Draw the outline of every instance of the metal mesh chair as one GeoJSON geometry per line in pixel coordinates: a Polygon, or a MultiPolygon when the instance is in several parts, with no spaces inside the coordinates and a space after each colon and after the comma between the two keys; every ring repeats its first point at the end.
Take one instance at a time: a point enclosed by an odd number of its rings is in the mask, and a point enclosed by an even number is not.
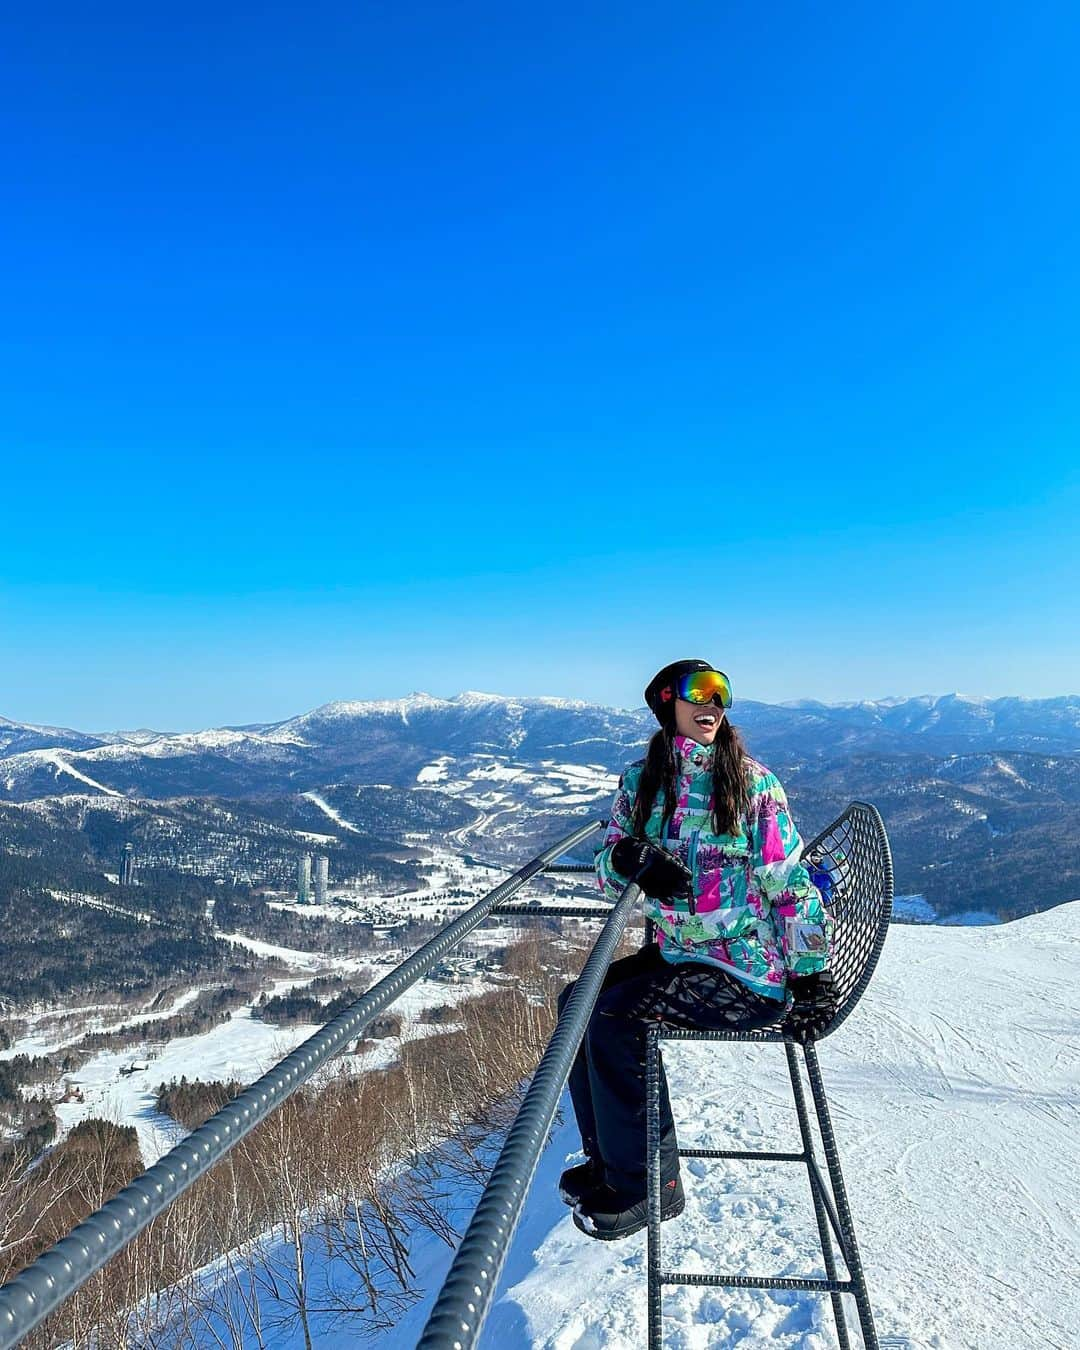
{"type": "MultiPolygon", "coordinates": [[[[865,1350],[878,1350],[878,1342],[814,1041],[809,1039],[802,1047],[831,1187],[827,1185],[816,1160],[795,1041],[778,1025],[755,1031],[690,1031],[666,1029],[659,1023],[647,1029],[646,1069],[647,1157],[649,1205],[648,1246],[648,1343],[651,1350],[660,1350],[662,1339],[662,1288],[664,1284],[705,1285],[733,1288],[794,1289],[830,1293],[841,1350],[851,1350],[841,1294],[854,1296],[865,1350]],[[826,1279],[703,1274],[662,1270],[660,1235],[660,1040],[762,1041],[783,1043],[802,1140],[802,1153],[679,1149],[679,1157],[749,1161],[802,1162],[807,1168],[825,1269],[826,1279]],[[838,1278],[830,1226],[847,1267],[848,1279],[838,1278]]],[[[839,993],[838,1008],[828,1027],[816,1039],[829,1035],[850,1015],[869,983],[886,938],[892,910],[893,874],[889,843],[880,814],[873,805],[854,800],[838,818],[803,849],[804,860],[826,870],[833,884],[829,908],[835,922],[829,962],[839,993]]]]}

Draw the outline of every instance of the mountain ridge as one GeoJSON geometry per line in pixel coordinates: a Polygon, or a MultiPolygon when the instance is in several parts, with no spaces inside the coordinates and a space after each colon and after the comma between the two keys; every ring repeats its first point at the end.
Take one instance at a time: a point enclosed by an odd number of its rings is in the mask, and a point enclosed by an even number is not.
{"type": "MultiPolygon", "coordinates": [[[[553,698],[520,698],[467,691],[448,700],[417,692],[399,700],[333,702],[278,722],[177,733],[115,733],[91,743],[80,732],[62,731],[51,746],[47,729],[0,723],[0,807],[35,811],[55,823],[69,848],[104,866],[123,837],[134,842],[143,864],[283,885],[305,831],[335,834],[334,848],[351,855],[349,840],[303,799],[311,792],[334,804],[362,832],[393,840],[397,828],[366,796],[358,808],[354,792],[379,783],[398,790],[399,815],[435,809],[452,814],[457,846],[514,866],[592,812],[606,814],[620,770],[641,755],[655,724],[649,712],[553,698]],[[156,819],[168,802],[186,804],[170,825],[156,819]],[[96,800],[74,817],[62,808],[65,800],[96,800]],[[265,835],[265,819],[300,834],[265,835]]],[[[804,840],[812,840],[853,798],[875,803],[890,835],[898,893],[924,896],[940,916],[984,910],[1006,919],[1080,894],[1080,863],[1059,842],[1080,833],[1080,698],[972,702],[960,696],[924,696],[898,704],[784,706],[743,701],[732,712],[750,754],[773,770],[784,784],[804,840]]],[[[19,848],[21,825],[8,809],[0,814],[0,848],[19,848]]]]}
{"type": "MultiPolygon", "coordinates": [[[[523,696],[468,690],[446,697],[415,691],[396,699],[333,700],[289,717],[261,722],[225,724],[182,729],[120,728],[105,732],[89,732],[47,724],[26,722],[0,715],[0,755],[6,751],[5,737],[19,734],[48,737],[50,745],[72,739],[104,745],[121,740],[132,744],[160,739],[205,736],[212,732],[262,733],[317,717],[389,715],[414,710],[477,708],[498,705],[567,710],[593,710],[649,718],[648,710],[554,696],[523,696]]],[[[1037,712],[1043,709],[1069,709],[1076,713],[1075,725],[1080,729],[1080,694],[1066,694],[1039,698],[1022,695],[986,696],[951,692],[828,702],[811,698],[770,702],[746,699],[739,700],[736,707],[813,711],[832,714],[850,711],[884,710],[893,715],[900,709],[941,711],[942,707],[964,706],[992,710],[1022,706],[1025,711],[1037,712]]]]}

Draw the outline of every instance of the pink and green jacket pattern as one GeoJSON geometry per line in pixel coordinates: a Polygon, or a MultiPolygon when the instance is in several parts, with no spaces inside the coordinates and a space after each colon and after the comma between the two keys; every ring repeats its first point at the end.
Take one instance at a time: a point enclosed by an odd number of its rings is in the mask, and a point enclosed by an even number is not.
{"type": "MultiPolygon", "coordinates": [[[[715,835],[712,820],[712,749],[678,734],[675,738],[679,761],[678,800],[666,836],[662,837],[663,793],[659,793],[646,827],[645,835],[689,866],[696,900],[696,915],[683,900],[672,903],[645,898],[645,914],[653,920],[662,954],[670,962],[695,961],[719,966],[763,995],[783,1000],[787,975],[806,975],[826,967],[833,923],[801,857],[803,844],[790,814],[785,793],[775,774],[749,756],[751,810],[736,834],[715,835]]],[[[597,881],[609,900],[616,900],[627,882],[610,864],[613,844],[632,833],[632,810],[644,760],[629,765],[621,777],[604,843],[596,858],[597,881]]]]}

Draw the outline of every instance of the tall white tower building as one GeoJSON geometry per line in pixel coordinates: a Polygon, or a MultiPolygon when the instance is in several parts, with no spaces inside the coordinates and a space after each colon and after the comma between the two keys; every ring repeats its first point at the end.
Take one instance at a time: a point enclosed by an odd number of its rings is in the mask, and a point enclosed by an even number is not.
{"type": "Polygon", "coordinates": [[[303,904],[309,902],[311,887],[311,858],[310,854],[304,854],[298,859],[297,878],[297,902],[303,904]]]}
{"type": "Polygon", "coordinates": [[[315,857],[315,899],[317,904],[325,904],[327,897],[328,871],[328,857],[320,855],[315,857]]]}

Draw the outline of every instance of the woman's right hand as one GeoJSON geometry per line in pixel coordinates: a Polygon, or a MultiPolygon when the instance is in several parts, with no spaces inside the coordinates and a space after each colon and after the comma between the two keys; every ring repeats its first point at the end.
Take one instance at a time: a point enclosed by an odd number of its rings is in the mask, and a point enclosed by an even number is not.
{"type": "Polygon", "coordinates": [[[692,899],[692,878],[690,870],[679,860],[647,840],[624,836],[612,847],[611,862],[615,869],[629,880],[637,882],[646,894],[656,900],[692,899]]]}

